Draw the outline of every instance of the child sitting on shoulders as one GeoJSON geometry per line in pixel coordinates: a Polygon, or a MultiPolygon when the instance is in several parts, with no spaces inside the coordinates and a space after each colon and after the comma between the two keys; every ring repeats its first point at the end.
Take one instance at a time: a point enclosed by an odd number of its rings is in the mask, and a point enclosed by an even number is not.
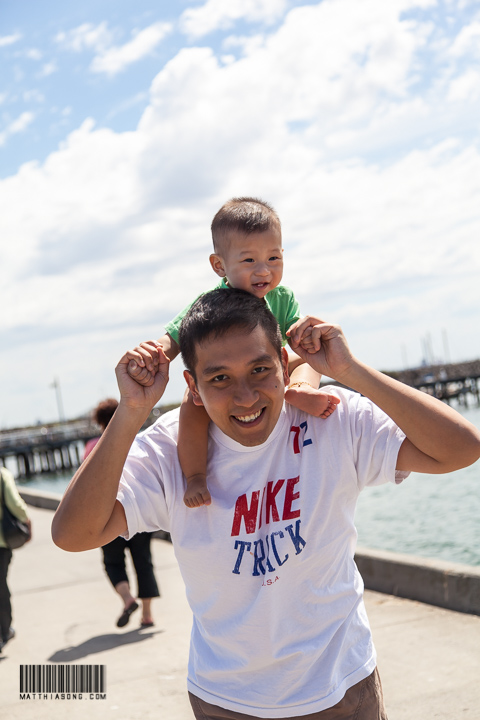
{"type": "MultiPolygon", "coordinates": [[[[301,316],[298,304],[291,290],[280,284],[283,272],[283,252],[280,220],[274,209],[268,203],[255,198],[243,197],[230,199],[216,214],[211,225],[214,253],[210,255],[210,262],[214,271],[222,280],[216,287],[242,289],[264,300],[279,323],[284,345],[288,344],[287,331],[301,316]]],[[[211,498],[207,483],[207,447],[209,419],[203,407],[195,405],[188,389],[181,405],[178,440],[178,454],[183,473],[186,479],[185,504],[190,508],[211,504],[211,498]]],[[[312,415],[327,418],[335,409],[339,399],[319,389],[320,375],[295,354],[289,357],[289,373],[291,382],[285,393],[286,402],[312,415]]],[[[179,354],[178,335],[179,325],[192,303],[165,326],[166,334],[158,340],[170,362],[179,354]]],[[[132,360],[128,367],[128,373],[143,385],[152,385],[156,367],[146,367],[132,360]]],[[[309,343],[306,339],[301,342],[304,347],[309,343]]],[[[244,421],[256,422],[255,418],[244,421]]]]}

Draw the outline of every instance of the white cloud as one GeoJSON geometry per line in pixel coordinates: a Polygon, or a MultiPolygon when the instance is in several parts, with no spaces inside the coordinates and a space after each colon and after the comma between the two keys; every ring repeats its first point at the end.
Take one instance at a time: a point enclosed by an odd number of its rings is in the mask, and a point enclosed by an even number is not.
{"type": "Polygon", "coordinates": [[[43,53],[39,50],[35,48],[30,48],[32,49],[27,50],[25,54],[26,54],[26,57],[35,61],[39,61],[43,56],[43,53]]]}
{"type": "Polygon", "coordinates": [[[39,77],[46,77],[58,71],[58,66],[56,62],[55,61],[51,61],[49,62],[44,64],[38,74],[39,77]]]}
{"type": "Polygon", "coordinates": [[[111,76],[120,72],[133,63],[137,62],[153,52],[158,45],[172,30],[172,25],[169,23],[162,23],[158,22],[138,32],[134,35],[133,39],[123,45],[107,47],[94,58],[90,67],[93,72],[100,73],[104,73],[111,76]]]}
{"type": "Polygon", "coordinates": [[[56,35],[55,40],[59,45],[66,49],[76,52],[81,52],[87,49],[92,49],[98,52],[110,46],[113,40],[113,33],[109,30],[106,22],[103,22],[96,26],[90,23],[85,23],[67,32],[63,31],[56,35]]]}
{"type": "Polygon", "coordinates": [[[45,101],[45,96],[37,88],[32,90],[28,90],[23,93],[22,97],[25,102],[29,102],[44,103],[45,101]]]}
{"type": "Polygon", "coordinates": [[[455,57],[461,57],[467,54],[474,54],[477,58],[480,57],[480,22],[478,21],[464,27],[463,27],[455,39],[450,49],[449,54],[455,57]]]}
{"type": "MultiPolygon", "coordinates": [[[[295,288],[304,310],[342,321],[352,346],[364,361],[385,368],[398,366],[399,346],[405,343],[411,363],[419,359],[419,336],[447,327],[456,359],[478,355],[478,313],[480,156],[477,148],[478,127],[472,141],[457,130],[463,116],[462,96],[445,111],[448,86],[436,76],[426,91],[412,91],[412,73],[425,79],[431,73],[428,38],[413,21],[400,20],[400,11],[412,2],[373,3],[369,0],[326,0],[318,5],[292,9],[279,29],[265,35],[261,43],[245,44],[242,60],[221,62],[210,47],[183,48],[158,74],[152,83],[149,104],[135,131],[116,133],[87,121],[41,164],[28,163],[14,176],[0,182],[1,266],[7,268],[0,289],[0,306],[12,308],[0,321],[9,352],[17,351],[19,373],[32,384],[60,367],[66,405],[72,415],[94,405],[98,397],[97,377],[113,378],[114,362],[127,347],[142,338],[160,336],[163,324],[197,293],[215,283],[208,264],[210,219],[223,201],[232,195],[257,194],[274,203],[282,217],[285,245],[285,282],[295,288]],[[33,343],[36,351],[35,378],[31,378],[30,358],[23,348],[33,343]]],[[[179,399],[181,380],[171,386],[165,399],[179,399]]]]}
{"type": "Polygon", "coordinates": [[[100,73],[112,76],[122,71],[130,65],[151,54],[162,40],[172,31],[171,23],[157,22],[141,30],[134,30],[132,39],[122,45],[114,45],[115,35],[119,33],[111,30],[105,21],[96,26],[90,23],[85,23],[67,32],[57,33],[56,42],[66,49],[76,52],[82,52],[86,50],[93,50],[96,54],[90,66],[91,72],[100,73]]]}
{"type": "Polygon", "coordinates": [[[30,125],[34,118],[34,114],[30,112],[24,112],[15,120],[10,124],[8,129],[11,134],[22,132],[30,125]]]}
{"type": "Polygon", "coordinates": [[[4,145],[10,136],[24,131],[33,121],[35,116],[32,112],[23,112],[14,120],[7,125],[4,130],[0,132],[0,146],[4,145]]]}
{"type": "Polygon", "coordinates": [[[0,47],[6,47],[16,43],[17,42],[22,38],[22,34],[16,33],[15,34],[4,36],[0,36],[0,47]]]}
{"type": "Polygon", "coordinates": [[[180,19],[180,26],[183,32],[194,38],[198,38],[218,29],[224,30],[232,27],[236,21],[243,19],[252,22],[272,23],[283,15],[287,6],[286,0],[230,0],[226,2],[222,0],[208,0],[205,4],[196,8],[189,8],[184,11],[180,19]]]}
{"type": "Polygon", "coordinates": [[[478,100],[480,97],[480,70],[471,68],[451,81],[447,97],[448,101],[455,101],[478,100]]]}

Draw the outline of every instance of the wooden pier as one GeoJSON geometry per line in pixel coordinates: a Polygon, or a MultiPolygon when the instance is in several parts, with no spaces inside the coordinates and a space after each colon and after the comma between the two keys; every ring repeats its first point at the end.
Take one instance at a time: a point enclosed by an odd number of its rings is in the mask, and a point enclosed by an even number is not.
{"type": "Polygon", "coordinates": [[[480,393],[479,389],[480,369],[480,359],[477,360],[447,364],[440,364],[399,371],[386,372],[386,374],[406,384],[421,390],[449,403],[452,399],[456,399],[460,405],[467,406],[473,401],[475,405],[480,406],[480,393]]]}
{"type": "MultiPolygon", "coordinates": [[[[90,439],[100,435],[101,430],[89,416],[59,423],[53,423],[31,427],[0,431],[0,465],[7,466],[7,458],[12,458],[16,462],[17,470],[14,475],[22,478],[44,473],[50,473],[76,469],[82,462],[86,442],[90,439]]],[[[174,408],[175,404],[154,408],[141,429],[144,429],[154,422],[162,414],[174,408]]]]}
{"type": "Polygon", "coordinates": [[[47,425],[40,427],[24,428],[0,432],[0,464],[5,466],[7,457],[14,457],[17,465],[16,477],[29,477],[36,474],[49,473],[77,468],[82,461],[85,443],[91,438],[98,436],[99,428],[89,419],[80,419],[59,424],[47,425]]]}
{"type": "MultiPolygon", "coordinates": [[[[16,459],[17,469],[16,477],[28,477],[37,474],[76,469],[82,461],[85,444],[88,440],[99,435],[101,429],[89,418],[85,417],[76,420],[39,426],[0,431],[0,465],[6,465],[6,459],[12,457],[16,459]]],[[[441,364],[398,371],[383,371],[387,375],[449,403],[453,399],[465,407],[472,402],[480,407],[480,359],[461,363],[441,364]]],[[[147,427],[162,414],[176,406],[168,405],[153,410],[143,428],[147,427]]]]}

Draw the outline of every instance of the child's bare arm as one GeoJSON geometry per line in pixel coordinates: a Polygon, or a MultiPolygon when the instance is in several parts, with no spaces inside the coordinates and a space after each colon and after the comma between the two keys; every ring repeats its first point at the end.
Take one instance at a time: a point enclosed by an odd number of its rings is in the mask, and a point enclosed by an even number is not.
{"type": "Polygon", "coordinates": [[[210,420],[204,408],[194,404],[191,393],[187,389],[181,406],[180,413],[178,439],[178,454],[183,473],[186,479],[187,487],[184,497],[184,503],[191,508],[211,504],[211,497],[207,487],[206,476],[208,440],[208,428],[210,420]]]}
{"type": "Polygon", "coordinates": [[[301,358],[295,354],[289,356],[289,364],[290,384],[285,393],[285,398],[288,403],[312,415],[319,417],[326,418],[334,412],[336,405],[340,402],[338,398],[319,389],[319,385],[321,376],[306,363],[302,363],[301,358]]]}
{"type": "MultiPolygon", "coordinates": [[[[129,375],[141,385],[147,387],[153,384],[157,368],[155,364],[155,360],[149,360],[146,362],[131,360],[128,365],[127,371],[129,375]]],[[[164,353],[170,361],[176,358],[180,351],[179,344],[168,334],[166,334],[157,341],[162,347],[164,353]]]]}

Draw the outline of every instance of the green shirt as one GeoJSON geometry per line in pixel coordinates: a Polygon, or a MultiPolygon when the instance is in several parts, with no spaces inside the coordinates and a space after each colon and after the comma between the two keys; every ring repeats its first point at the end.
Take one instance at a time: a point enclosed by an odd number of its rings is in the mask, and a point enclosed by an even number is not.
{"type": "MultiPolygon", "coordinates": [[[[287,286],[278,286],[267,294],[264,299],[268,307],[279,323],[283,341],[283,345],[287,345],[287,338],[286,333],[292,324],[301,317],[299,306],[292,291],[287,286]]],[[[178,343],[178,333],[181,322],[186,314],[197,298],[193,302],[181,311],[173,320],[166,324],[165,328],[167,333],[178,343]]],[[[214,289],[222,288],[225,289],[230,289],[226,284],[224,278],[214,289]]]]}

